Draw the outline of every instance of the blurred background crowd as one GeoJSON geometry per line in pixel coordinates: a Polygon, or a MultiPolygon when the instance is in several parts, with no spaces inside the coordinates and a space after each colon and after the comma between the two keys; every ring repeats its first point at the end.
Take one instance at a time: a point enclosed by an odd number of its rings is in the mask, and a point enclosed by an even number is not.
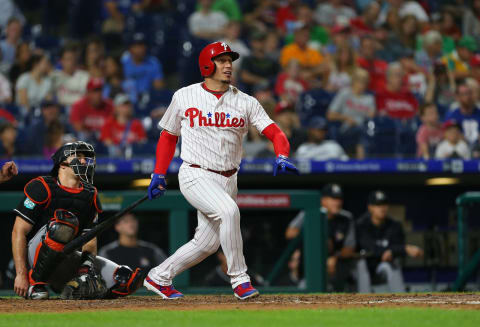
{"type": "MultiPolygon", "coordinates": [[[[47,158],[65,141],[77,139],[93,142],[99,155],[129,158],[133,155],[152,155],[159,134],[158,123],[177,88],[201,81],[198,65],[198,54],[206,44],[219,40],[226,42],[242,56],[235,63],[234,85],[258,99],[268,113],[283,129],[290,141],[292,157],[314,160],[384,158],[467,159],[480,157],[480,0],[382,0],[177,0],[40,0],[2,0],[0,7],[0,155],[4,158],[32,155],[47,158]]],[[[270,158],[275,156],[270,144],[258,132],[252,131],[245,141],[244,156],[250,158],[270,158]]]]}

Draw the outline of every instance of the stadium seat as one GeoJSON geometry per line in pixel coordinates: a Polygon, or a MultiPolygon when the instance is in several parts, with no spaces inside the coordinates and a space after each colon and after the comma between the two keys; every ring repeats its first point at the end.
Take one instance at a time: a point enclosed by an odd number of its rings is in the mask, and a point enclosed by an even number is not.
{"type": "Polygon", "coordinates": [[[316,116],[325,117],[329,105],[333,98],[335,94],[327,91],[323,89],[313,89],[303,93],[300,95],[296,105],[296,110],[299,116],[302,126],[307,126],[310,119],[316,116]]]}
{"type": "Polygon", "coordinates": [[[391,156],[395,149],[397,139],[396,124],[394,120],[385,116],[380,117],[376,117],[366,122],[366,142],[367,140],[366,152],[370,158],[383,158],[391,156]]]}
{"type": "Polygon", "coordinates": [[[416,155],[417,146],[416,141],[416,133],[419,127],[420,123],[418,119],[414,118],[409,120],[400,120],[396,121],[397,129],[397,139],[396,154],[398,157],[403,159],[414,158],[416,155]]]}

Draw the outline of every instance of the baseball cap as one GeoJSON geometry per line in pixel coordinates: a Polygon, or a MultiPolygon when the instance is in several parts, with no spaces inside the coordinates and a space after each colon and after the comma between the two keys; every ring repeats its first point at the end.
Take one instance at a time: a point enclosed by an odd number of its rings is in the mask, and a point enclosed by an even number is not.
{"type": "Polygon", "coordinates": [[[144,44],[146,43],[146,39],[144,34],[142,33],[136,33],[131,37],[130,44],[130,45],[137,44],[144,44]]]}
{"type": "Polygon", "coordinates": [[[327,128],[327,121],[322,117],[313,117],[308,123],[308,128],[315,129],[321,129],[326,130],[327,128]]]}
{"type": "Polygon", "coordinates": [[[450,119],[450,120],[445,121],[442,126],[443,129],[445,130],[451,127],[458,127],[456,128],[461,129],[461,127],[459,123],[455,120],[454,119],[450,119]]]}
{"type": "Polygon", "coordinates": [[[322,197],[330,197],[339,199],[343,199],[343,191],[340,185],[335,183],[331,183],[326,185],[322,188],[321,193],[322,197]]]}
{"type": "Polygon", "coordinates": [[[120,93],[115,96],[114,101],[113,101],[115,106],[121,105],[127,103],[131,103],[130,99],[127,94],[120,93]]]}
{"type": "Polygon", "coordinates": [[[89,91],[93,90],[102,89],[104,84],[102,79],[100,78],[96,78],[94,77],[89,80],[87,84],[87,90],[89,91]]]}
{"type": "Polygon", "coordinates": [[[472,36],[463,36],[459,41],[457,45],[459,47],[463,47],[473,52],[477,50],[477,44],[475,40],[472,36]]]}
{"type": "Polygon", "coordinates": [[[371,205],[382,205],[390,203],[388,198],[384,192],[380,190],[377,190],[372,192],[368,195],[368,204],[371,205]]]}

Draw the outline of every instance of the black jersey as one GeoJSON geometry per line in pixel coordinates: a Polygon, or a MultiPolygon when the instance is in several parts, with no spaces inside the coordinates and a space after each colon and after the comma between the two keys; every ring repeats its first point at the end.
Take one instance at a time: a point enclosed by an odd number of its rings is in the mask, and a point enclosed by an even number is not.
{"type": "Polygon", "coordinates": [[[29,235],[30,238],[53,217],[55,209],[64,209],[69,211],[76,215],[79,221],[79,229],[80,233],[84,232],[92,228],[93,225],[97,223],[98,217],[98,213],[102,211],[96,188],[89,184],[81,184],[81,188],[75,189],[66,187],[60,184],[57,179],[51,176],[40,176],[29,181],[25,186],[24,190],[25,196],[14,210],[16,214],[27,222],[33,225],[33,229],[29,235]]]}

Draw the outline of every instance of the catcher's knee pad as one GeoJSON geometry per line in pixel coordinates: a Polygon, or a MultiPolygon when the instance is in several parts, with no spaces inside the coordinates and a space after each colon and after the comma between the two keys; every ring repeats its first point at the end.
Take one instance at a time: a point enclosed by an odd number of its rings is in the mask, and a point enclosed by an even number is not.
{"type": "Polygon", "coordinates": [[[49,222],[47,226],[47,232],[44,239],[42,241],[38,246],[36,250],[33,266],[29,275],[31,285],[46,283],[53,272],[58,265],[65,257],[62,252],[65,245],[75,237],[78,232],[79,224],[78,218],[72,213],[63,209],[58,209],[54,211],[54,216],[49,222]]]}
{"type": "Polygon", "coordinates": [[[125,296],[129,295],[133,293],[140,287],[143,280],[143,274],[140,268],[138,268],[134,271],[127,266],[123,265],[118,267],[115,271],[113,277],[116,282],[114,286],[110,288],[110,292],[112,297],[125,296]]]}

